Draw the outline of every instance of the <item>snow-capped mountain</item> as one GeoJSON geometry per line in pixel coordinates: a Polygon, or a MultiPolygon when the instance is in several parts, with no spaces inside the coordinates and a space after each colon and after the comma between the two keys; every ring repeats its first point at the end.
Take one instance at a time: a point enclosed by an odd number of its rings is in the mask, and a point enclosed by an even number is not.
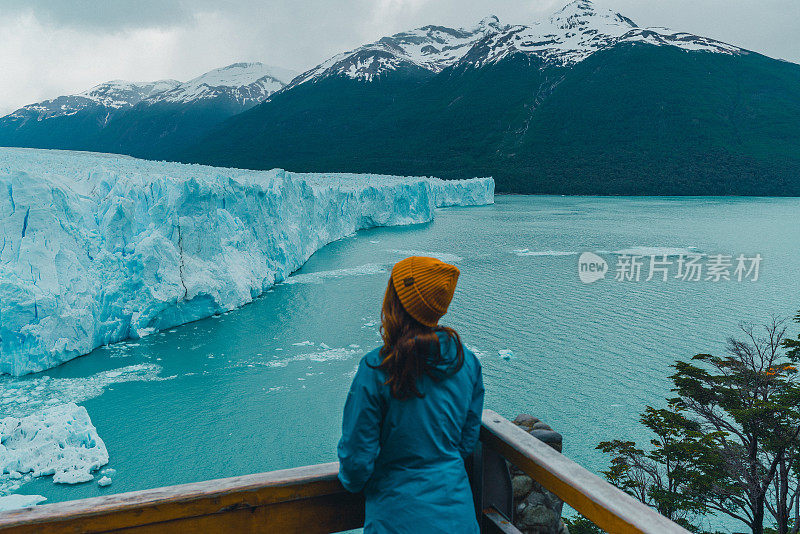
{"type": "Polygon", "coordinates": [[[535,55],[552,64],[569,65],[581,61],[597,51],[611,47],[620,42],[645,42],[656,45],[669,45],[688,50],[701,50],[731,54],[746,52],[740,48],[708,38],[658,27],[643,28],[636,25],[631,19],[607,9],[597,10],[590,0],[575,0],[548,18],[529,25],[503,25],[496,16],[486,17],[471,29],[454,29],[442,26],[427,26],[389,36],[351,51],[339,54],[297,77],[286,89],[311,81],[315,81],[332,76],[341,76],[359,80],[370,81],[384,73],[406,67],[417,67],[436,73],[456,63],[464,63],[478,66],[498,61],[514,53],[535,55]]]}
{"type": "Polygon", "coordinates": [[[308,82],[332,76],[345,76],[352,79],[371,81],[382,74],[403,67],[418,67],[436,73],[456,62],[466,54],[475,43],[484,38],[505,30],[506,26],[501,25],[497,17],[491,16],[484,19],[474,27],[469,29],[457,29],[431,25],[386,37],[348,52],[339,54],[297,77],[288,88],[308,82]]]}
{"type": "Polygon", "coordinates": [[[169,79],[152,82],[134,82],[119,80],[108,81],[83,92],[72,95],[66,95],[25,106],[9,114],[6,118],[35,118],[41,120],[74,114],[88,107],[99,106],[115,109],[132,107],[142,102],[149,104],[160,102],[186,103],[223,97],[227,97],[244,106],[254,105],[288,84],[298,74],[294,71],[253,62],[249,63],[236,63],[210,71],[186,82],[169,79]]]}
{"type": "Polygon", "coordinates": [[[501,191],[521,193],[724,195],[735,194],[800,195],[800,67],[708,38],[662,28],[643,28],[624,15],[595,7],[589,0],[576,0],[544,20],[509,26],[491,17],[469,30],[429,26],[394,35],[332,58],[304,74],[251,111],[231,119],[176,156],[183,161],[253,169],[283,168],[306,171],[331,170],[458,177],[493,175],[501,191]]]}
{"type": "Polygon", "coordinates": [[[72,115],[89,107],[102,106],[113,109],[121,109],[131,107],[151,96],[178,87],[180,82],[173,80],[161,80],[154,82],[132,82],[120,80],[114,80],[103,83],[83,92],[72,95],[67,95],[24,106],[8,115],[7,118],[27,120],[34,119],[39,121],[56,117],[72,115]]]}
{"type": "Polygon", "coordinates": [[[236,63],[206,73],[189,81],[164,80],[155,82],[140,82],[110,81],[78,94],[65,96],[26,106],[0,119],[0,145],[118,152],[145,157],[166,157],[177,147],[196,140],[225,119],[252,107],[283,87],[295,76],[295,72],[258,63],[236,63]]]}
{"type": "Polygon", "coordinates": [[[514,53],[521,53],[537,56],[551,64],[568,65],[578,63],[598,51],[609,48],[621,42],[643,42],[655,45],[668,45],[694,51],[705,51],[730,54],[745,53],[743,49],[716,40],[658,27],[641,28],[630,19],[611,10],[597,10],[590,0],[575,0],[545,20],[537,22],[529,26],[519,25],[509,27],[505,30],[489,34],[470,51],[462,61],[479,66],[488,63],[496,62],[514,53]]]}
{"type": "Polygon", "coordinates": [[[294,71],[256,63],[236,63],[213,70],[193,79],[170,88],[162,92],[152,94],[144,100],[146,104],[161,102],[186,103],[223,97],[229,98],[244,106],[248,107],[262,101],[271,94],[285,86],[298,74],[294,71]]]}

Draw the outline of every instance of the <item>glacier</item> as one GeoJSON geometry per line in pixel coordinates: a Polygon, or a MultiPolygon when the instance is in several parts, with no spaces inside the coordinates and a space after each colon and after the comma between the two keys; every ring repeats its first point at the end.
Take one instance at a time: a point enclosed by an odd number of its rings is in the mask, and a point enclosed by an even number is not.
{"type": "Polygon", "coordinates": [[[74,403],[67,403],[62,405],[47,408],[21,418],[7,417],[0,419],[0,495],[4,492],[3,486],[11,483],[10,490],[18,490],[18,485],[31,477],[53,476],[53,483],[76,484],[94,479],[93,472],[109,462],[109,457],[106,447],[93,425],[85,408],[74,403]]]}
{"type": "Polygon", "coordinates": [[[120,155],[0,147],[0,374],[22,375],[45,370],[101,346],[225,312],[248,303],[300,267],[320,247],[364,228],[421,223],[434,219],[436,207],[490,204],[494,198],[494,182],[490,177],[446,182],[435,178],[336,173],[296,173],[283,170],[255,171],[142,160],[120,155]]]}

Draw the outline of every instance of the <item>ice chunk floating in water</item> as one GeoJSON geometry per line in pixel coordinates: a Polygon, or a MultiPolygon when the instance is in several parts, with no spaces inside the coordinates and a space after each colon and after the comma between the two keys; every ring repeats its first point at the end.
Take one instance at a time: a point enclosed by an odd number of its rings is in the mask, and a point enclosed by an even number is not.
{"type": "Polygon", "coordinates": [[[322,283],[324,280],[341,278],[351,276],[360,276],[378,274],[383,274],[387,272],[387,267],[383,265],[375,264],[370,263],[355,267],[342,269],[301,274],[294,275],[285,280],[284,284],[322,283]]]}
{"type": "Polygon", "coordinates": [[[110,385],[127,382],[151,382],[169,380],[176,377],[164,377],[160,376],[161,366],[147,363],[133,365],[97,373],[87,377],[55,378],[44,376],[37,378],[14,378],[7,376],[0,376],[0,415],[20,417],[41,409],[70,402],[82,403],[89,399],[100,396],[110,385]]]}
{"type": "Polygon", "coordinates": [[[430,222],[438,206],[492,204],[495,184],[490,177],[459,181],[374,175],[290,173],[282,170],[252,171],[139,160],[124,156],[44,150],[0,148],[0,373],[18,375],[43,370],[107,344],[228,311],[249,302],[300,267],[319,247],[364,228],[430,222]]]}
{"type": "Polygon", "coordinates": [[[0,497],[0,512],[12,510],[34,506],[35,505],[46,500],[45,497],[38,495],[21,495],[17,494],[15,495],[11,495],[0,497]]]}
{"type": "Polygon", "coordinates": [[[93,472],[108,463],[109,457],[105,445],[92,424],[86,409],[73,403],[69,403],[42,410],[23,418],[7,417],[0,421],[0,485],[20,476],[35,477],[53,475],[53,482],[72,484],[93,480],[93,472]]]}
{"type": "Polygon", "coordinates": [[[428,252],[416,250],[399,250],[394,249],[389,251],[389,252],[403,256],[416,256],[433,257],[444,262],[457,263],[463,261],[463,258],[456,255],[442,252],[428,252]]]}
{"type": "Polygon", "coordinates": [[[613,254],[620,255],[643,256],[686,256],[694,254],[700,254],[696,247],[690,247],[686,248],[682,247],[652,247],[638,246],[614,251],[613,254]]]}
{"type": "Polygon", "coordinates": [[[524,249],[518,249],[512,250],[512,253],[518,256],[524,257],[525,256],[566,256],[577,255],[577,252],[565,251],[543,250],[545,251],[532,251],[526,248],[524,249]]]}

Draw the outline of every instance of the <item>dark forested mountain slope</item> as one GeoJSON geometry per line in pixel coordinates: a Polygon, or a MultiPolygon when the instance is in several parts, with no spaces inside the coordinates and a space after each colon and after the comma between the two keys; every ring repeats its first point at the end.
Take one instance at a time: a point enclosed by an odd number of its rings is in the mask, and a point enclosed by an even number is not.
{"type": "Polygon", "coordinates": [[[538,56],[517,52],[483,65],[463,61],[436,73],[393,71],[371,81],[332,76],[278,93],[261,105],[229,120],[200,143],[180,156],[187,161],[254,168],[281,167],[299,171],[334,171],[424,174],[452,178],[493,174],[499,191],[532,193],[800,195],[800,66],[752,53],[730,54],[690,50],[641,42],[620,42],[573,65],[552,64],[538,56]]]}

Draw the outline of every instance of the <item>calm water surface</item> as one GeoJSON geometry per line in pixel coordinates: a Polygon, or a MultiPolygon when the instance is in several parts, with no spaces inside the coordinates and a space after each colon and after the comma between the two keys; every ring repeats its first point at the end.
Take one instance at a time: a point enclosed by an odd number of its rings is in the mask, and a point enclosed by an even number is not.
{"type": "Polygon", "coordinates": [[[136,341],[103,348],[45,373],[19,379],[0,378],[0,387],[8,393],[0,411],[21,415],[41,403],[74,400],[85,406],[108,448],[116,475],[107,489],[90,483],[74,486],[55,485],[47,478],[27,483],[19,492],[41,494],[55,501],[238,475],[334,460],[341,411],[350,380],[362,354],[378,345],[379,307],[391,264],[410,254],[436,255],[459,266],[462,273],[454,302],[443,323],[454,326],[482,359],[487,390],[486,405],[510,418],[523,411],[535,414],[564,435],[565,453],[596,472],[605,467],[606,459],[594,449],[599,441],[615,438],[646,439],[636,420],[646,404],[660,405],[669,392],[670,363],[700,352],[719,351],[741,321],[793,315],[800,307],[800,199],[522,197],[499,196],[494,206],[440,210],[434,222],[420,226],[366,230],[320,250],[293,278],[241,309],[136,341]],[[613,269],[618,256],[610,252],[639,247],[677,248],[709,254],[762,254],[758,282],[618,281],[609,278],[587,286],[577,279],[577,253],[598,250],[613,269]],[[497,356],[500,348],[514,351],[510,361],[497,356]]]}

